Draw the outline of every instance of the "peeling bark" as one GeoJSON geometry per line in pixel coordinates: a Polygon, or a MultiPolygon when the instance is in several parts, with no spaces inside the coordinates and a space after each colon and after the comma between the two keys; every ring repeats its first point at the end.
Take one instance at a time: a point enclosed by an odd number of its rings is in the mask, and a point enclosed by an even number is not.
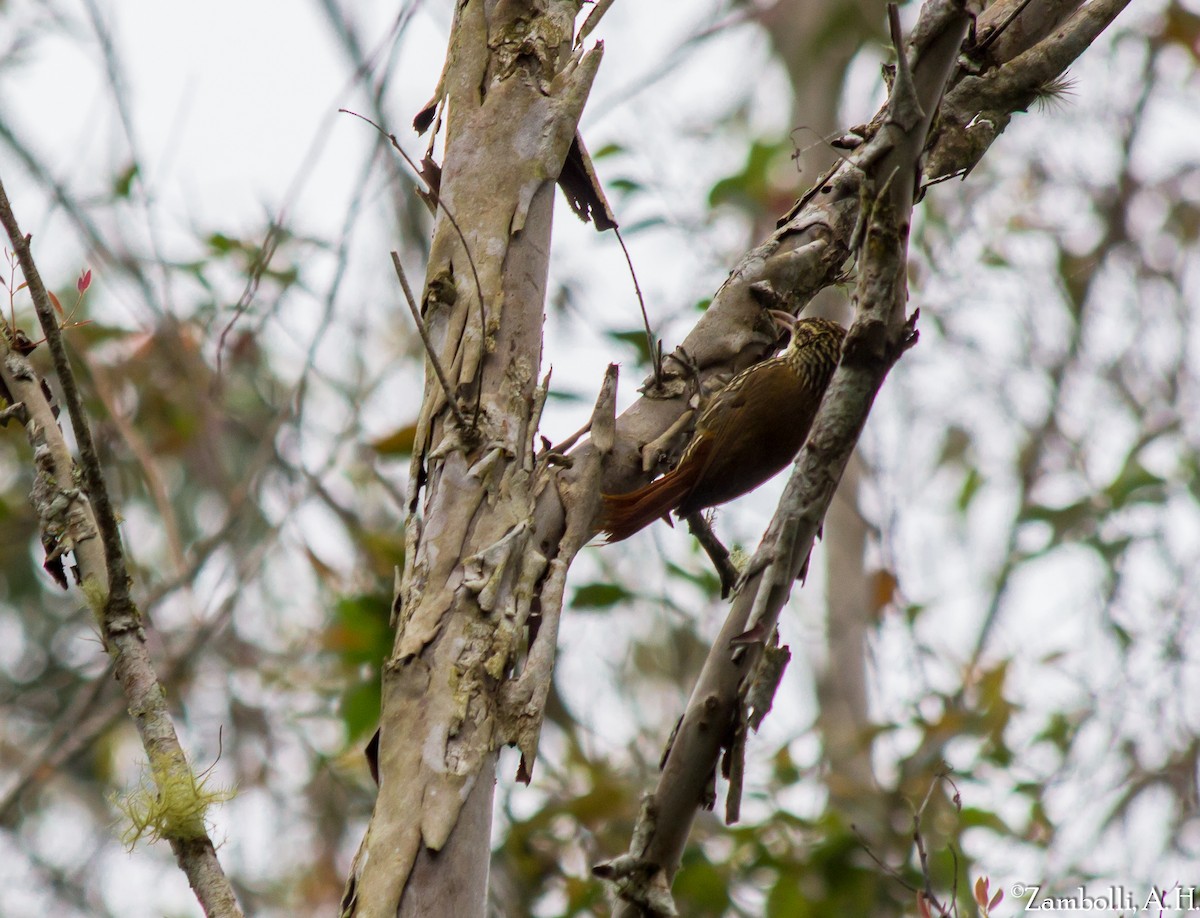
{"type": "Polygon", "coordinates": [[[513,739],[513,718],[501,709],[501,695],[523,645],[551,556],[532,546],[535,485],[531,422],[540,406],[538,380],[554,186],[575,136],[577,122],[602,53],[572,48],[576,3],[466,2],[458,6],[439,102],[446,112],[446,150],[438,192],[438,217],[421,305],[437,360],[446,370],[467,429],[456,422],[440,383],[429,372],[417,429],[413,480],[424,484],[423,501],[411,496],[407,565],[396,596],[396,643],[384,667],[377,804],[347,887],[342,913],[368,915],[484,914],[495,753],[513,739]]]}

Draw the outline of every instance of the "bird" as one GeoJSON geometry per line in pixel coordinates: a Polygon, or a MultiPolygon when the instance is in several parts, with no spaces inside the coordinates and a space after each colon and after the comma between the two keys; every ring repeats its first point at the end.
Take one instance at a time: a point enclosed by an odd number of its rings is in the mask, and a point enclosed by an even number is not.
{"type": "Polygon", "coordinates": [[[622,541],[659,518],[667,517],[673,509],[681,519],[697,511],[727,502],[760,486],[793,460],[805,442],[820,403],[839,360],[846,331],[839,323],[821,317],[795,320],[790,344],[778,355],[747,368],[712,396],[700,414],[691,438],[677,464],[661,477],[638,489],[624,494],[604,494],[596,528],[611,543],[622,541]]]}

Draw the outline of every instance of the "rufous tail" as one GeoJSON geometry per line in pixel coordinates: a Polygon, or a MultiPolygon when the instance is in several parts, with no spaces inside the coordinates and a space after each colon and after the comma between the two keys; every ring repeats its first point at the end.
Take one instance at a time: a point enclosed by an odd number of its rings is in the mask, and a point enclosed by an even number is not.
{"type": "Polygon", "coordinates": [[[597,530],[607,535],[606,542],[611,543],[623,540],[660,518],[664,517],[684,499],[694,486],[695,466],[690,464],[686,467],[677,467],[654,481],[630,493],[616,495],[604,494],[597,530]]]}

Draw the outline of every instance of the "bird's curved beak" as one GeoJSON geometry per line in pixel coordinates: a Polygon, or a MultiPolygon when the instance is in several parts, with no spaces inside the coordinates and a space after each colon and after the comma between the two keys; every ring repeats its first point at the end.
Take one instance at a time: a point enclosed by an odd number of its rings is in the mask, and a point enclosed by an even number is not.
{"type": "Polygon", "coordinates": [[[797,321],[796,317],[785,311],[772,308],[766,310],[769,316],[779,330],[780,334],[787,333],[789,337],[794,338],[797,321]]]}

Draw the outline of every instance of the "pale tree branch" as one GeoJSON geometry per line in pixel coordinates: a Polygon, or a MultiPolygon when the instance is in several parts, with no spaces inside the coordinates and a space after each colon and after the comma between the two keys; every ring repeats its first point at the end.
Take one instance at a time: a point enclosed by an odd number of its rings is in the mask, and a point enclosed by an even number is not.
{"type": "MultiPolygon", "coordinates": [[[[881,383],[893,363],[916,338],[911,320],[904,319],[906,254],[909,219],[930,124],[954,67],[971,20],[963,8],[949,2],[925,5],[909,47],[914,51],[911,72],[901,56],[888,106],[872,126],[868,141],[803,199],[787,220],[813,224],[811,210],[844,200],[849,185],[857,189],[863,204],[852,235],[858,255],[857,314],[845,344],[842,360],[768,533],[749,568],[748,578],[702,672],[685,716],[672,738],[658,787],[643,809],[629,854],[597,870],[616,881],[624,903],[616,912],[622,916],[675,914],[668,891],[697,807],[711,804],[717,763],[722,748],[736,759],[749,713],[744,709],[757,664],[772,640],[778,615],[804,562],[881,383]]],[[[1088,30],[1066,27],[1054,37],[1079,54],[1077,35],[1088,30]]],[[[726,772],[738,773],[738,762],[730,762],[726,772]]],[[[898,42],[895,12],[891,11],[894,36],[898,42]]],[[[1038,61],[1056,57],[1039,52],[1038,61]]]]}
{"type": "MultiPolygon", "coordinates": [[[[816,295],[839,280],[856,240],[862,187],[861,152],[832,166],[779,222],[777,230],[765,242],[749,251],[726,279],[700,321],[662,365],[663,386],[650,389],[617,419],[617,437],[602,485],[607,494],[634,490],[677,459],[688,438],[686,424],[676,427],[667,446],[644,457],[643,445],[655,443],[693,407],[694,386],[710,390],[766,356],[776,341],[764,309],[783,308],[798,314],[816,295]]],[[[1038,88],[1064,71],[1129,2],[1125,0],[1098,0],[1072,13],[1067,0],[1033,0],[1015,22],[1037,15],[1042,23],[1017,39],[989,47],[993,69],[976,76],[961,68],[955,72],[927,141],[921,169],[923,183],[971,171],[1016,113],[1030,104],[1038,88]],[[1031,37],[1046,31],[1046,21],[1062,25],[1030,46],[1031,37]],[[1000,51],[1018,55],[1002,61],[1000,51]]],[[[556,544],[563,531],[563,507],[552,489],[544,489],[537,508],[538,540],[544,547],[556,544]]],[[[863,131],[868,138],[878,131],[885,109],[863,131]]],[[[578,457],[592,447],[585,441],[571,455],[578,457]]],[[[991,7],[978,20],[991,28],[991,7]]],[[[913,35],[921,48],[930,40],[922,33],[913,35]]],[[[925,80],[919,60],[915,69],[916,80],[925,80]]]]}
{"type": "Polygon", "coordinates": [[[1008,125],[1014,113],[1026,110],[1037,97],[1040,90],[1063,73],[1092,43],[1128,4],[1129,0],[1095,0],[1075,11],[1051,34],[1029,47],[1016,43],[1004,47],[1018,54],[980,75],[966,75],[946,94],[924,168],[924,180],[933,181],[958,173],[968,173],[1008,125]]]}
{"type": "MultiPolygon", "coordinates": [[[[880,385],[897,358],[916,340],[911,323],[904,318],[906,253],[909,220],[925,135],[970,22],[964,11],[926,5],[918,31],[934,17],[936,26],[911,72],[902,55],[882,128],[855,156],[868,193],[858,256],[855,320],[848,333],[841,361],[773,520],[749,567],[726,621],[701,672],[682,721],[671,742],[653,798],[654,823],[638,833],[645,846],[629,853],[638,869],[629,871],[618,886],[623,903],[614,913],[622,917],[673,915],[661,893],[671,883],[697,810],[709,800],[722,749],[731,756],[727,774],[737,774],[748,720],[748,694],[773,642],[779,614],[806,559],[880,385]]],[[[893,9],[893,39],[902,48],[893,9]]]]}
{"type": "Polygon", "coordinates": [[[15,328],[0,336],[0,374],[14,401],[23,404],[27,434],[34,452],[35,478],[32,500],[40,518],[48,569],[69,551],[75,559],[75,576],[94,614],[147,755],[150,775],[162,803],[171,808],[177,800],[190,817],[154,826],[170,844],[207,916],[241,916],[234,892],[219,863],[205,825],[202,781],[191,772],[166,707],[166,696],[147,651],[140,613],[129,594],[129,578],[116,518],[54,307],[31,254],[29,237],[21,233],[3,186],[0,182],[0,216],[30,292],[64,396],[80,452],[80,465],[74,463],[37,376],[23,355],[12,347],[15,328]],[[189,794],[194,798],[189,804],[178,798],[189,794]],[[82,479],[82,490],[74,485],[82,479]]]}

